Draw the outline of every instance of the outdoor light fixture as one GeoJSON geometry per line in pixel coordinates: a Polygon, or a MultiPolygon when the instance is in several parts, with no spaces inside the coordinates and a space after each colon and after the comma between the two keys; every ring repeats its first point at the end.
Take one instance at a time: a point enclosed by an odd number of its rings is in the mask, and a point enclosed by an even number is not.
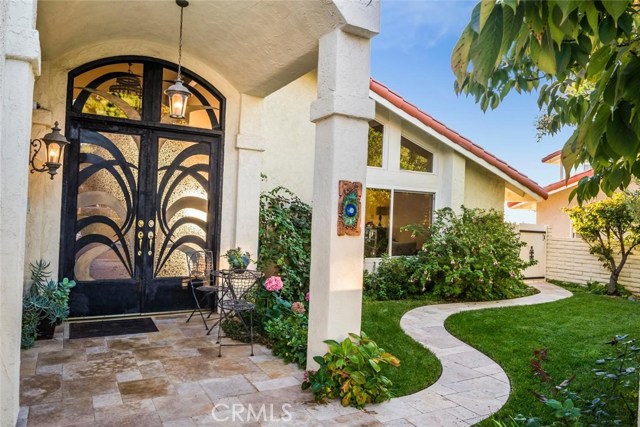
{"type": "Polygon", "coordinates": [[[52,180],[57,171],[61,165],[61,159],[64,147],[70,143],[61,132],[57,122],[56,120],[54,127],[51,128],[52,132],[48,133],[41,139],[33,139],[30,143],[34,150],[30,160],[31,169],[31,173],[38,172],[48,172],[50,175],[52,180]],[[43,142],[46,149],[46,159],[45,163],[42,167],[38,168],[35,165],[35,159],[42,148],[43,142]]]}
{"type": "Polygon", "coordinates": [[[183,16],[184,8],[190,4],[185,0],[176,0],[176,4],[181,8],[180,13],[180,26],[179,39],[178,62],[178,68],[177,77],[173,85],[165,90],[165,94],[169,97],[170,115],[171,118],[184,119],[187,105],[187,101],[191,94],[189,90],[184,86],[181,77],[181,55],[183,32],[183,16]]]}
{"type": "Polygon", "coordinates": [[[134,97],[132,106],[138,111],[140,111],[141,105],[140,99],[141,100],[143,92],[140,77],[132,73],[131,68],[132,63],[128,62],[129,68],[126,76],[120,76],[116,78],[116,83],[109,86],[109,92],[118,96],[121,98],[127,97],[134,97]]]}

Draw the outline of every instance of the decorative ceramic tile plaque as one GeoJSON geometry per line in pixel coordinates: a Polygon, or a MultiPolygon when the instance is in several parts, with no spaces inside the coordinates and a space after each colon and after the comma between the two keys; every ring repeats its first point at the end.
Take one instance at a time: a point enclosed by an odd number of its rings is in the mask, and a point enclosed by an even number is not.
{"type": "Polygon", "coordinates": [[[361,200],[362,192],[362,183],[358,182],[345,181],[341,180],[339,183],[339,192],[338,215],[337,232],[339,236],[347,235],[348,236],[358,236],[361,234],[360,219],[361,200]]]}

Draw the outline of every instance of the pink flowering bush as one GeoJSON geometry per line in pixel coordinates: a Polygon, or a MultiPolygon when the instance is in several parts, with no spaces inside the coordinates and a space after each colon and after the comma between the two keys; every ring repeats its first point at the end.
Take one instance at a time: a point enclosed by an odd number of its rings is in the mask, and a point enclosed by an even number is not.
{"type": "Polygon", "coordinates": [[[305,301],[309,302],[310,298],[310,295],[308,291],[305,295],[305,301]]]}
{"type": "Polygon", "coordinates": [[[306,365],[307,339],[308,330],[307,303],[300,301],[305,295],[301,293],[298,301],[292,302],[285,296],[291,285],[289,278],[274,275],[267,278],[256,294],[256,318],[258,323],[254,329],[265,338],[274,355],[280,357],[287,362],[295,362],[303,369],[306,365]]]}
{"type": "Polygon", "coordinates": [[[267,291],[272,292],[280,291],[283,287],[283,283],[281,278],[278,276],[272,276],[265,280],[264,286],[267,291]]]}
{"type": "Polygon", "coordinates": [[[291,307],[292,311],[295,313],[300,314],[304,314],[306,310],[302,302],[294,302],[291,307]]]}

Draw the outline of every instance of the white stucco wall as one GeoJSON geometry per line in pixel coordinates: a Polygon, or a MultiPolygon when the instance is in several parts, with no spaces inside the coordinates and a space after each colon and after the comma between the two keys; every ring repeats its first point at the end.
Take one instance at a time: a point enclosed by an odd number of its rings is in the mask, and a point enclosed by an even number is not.
{"type": "MultiPolygon", "coordinates": [[[[124,55],[141,55],[175,62],[175,46],[166,46],[140,40],[114,40],[67,53],[54,61],[43,62],[43,73],[36,83],[34,91],[34,100],[41,105],[43,110],[37,113],[39,118],[45,117],[52,122],[58,120],[63,131],[65,127],[65,108],[68,72],[77,67],[98,59],[124,55]]],[[[240,93],[222,76],[218,72],[187,53],[183,53],[183,66],[197,74],[218,89],[226,98],[226,116],[224,146],[223,209],[222,214],[221,253],[235,246],[236,210],[238,151],[236,147],[236,138],[239,129],[240,107],[240,93]]],[[[62,185],[61,173],[52,182],[46,174],[32,174],[30,178],[27,243],[25,264],[40,258],[50,260],[56,276],[58,266],[62,185]]],[[[36,123],[32,130],[33,137],[40,136],[48,130],[52,123],[36,123]]]]}
{"type": "MultiPolygon", "coordinates": [[[[572,238],[571,232],[572,230],[571,221],[567,213],[564,212],[563,209],[577,206],[577,199],[575,198],[569,203],[569,196],[574,187],[562,190],[556,193],[550,194],[547,200],[537,203],[536,208],[536,223],[548,226],[549,233],[554,237],[559,238],[572,238]]],[[[608,196],[601,192],[594,200],[602,200],[608,196]]],[[[635,188],[633,185],[631,189],[635,188]]]]}
{"type": "Polygon", "coordinates": [[[537,202],[536,217],[536,223],[547,225],[552,236],[559,238],[571,238],[571,222],[567,214],[561,210],[564,208],[573,207],[578,203],[575,200],[569,204],[568,197],[572,189],[568,189],[549,195],[548,199],[542,202],[537,202]]]}
{"type": "Polygon", "coordinates": [[[479,166],[467,161],[465,170],[464,201],[465,207],[473,208],[492,209],[499,211],[504,211],[505,182],[479,166]]]}
{"type": "Polygon", "coordinates": [[[281,185],[286,187],[292,191],[305,202],[310,203],[312,199],[315,135],[315,125],[309,119],[310,104],[317,98],[317,75],[315,71],[303,76],[279,90],[264,98],[264,110],[263,133],[265,145],[265,151],[262,164],[262,171],[267,177],[267,181],[262,182],[262,190],[266,191],[281,185]]]}
{"type": "MultiPolygon", "coordinates": [[[[395,189],[436,194],[435,208],[451,207],[457,209],[462,205],[487,209],[504,210],[505,183],[500,178],[447,147],[412,124],[405,122],[396,114],[378,104],[376,108],[376,121],[384,125],[383,164],[381,168],[367,167],[367,188],[395,189]],[[403,136],[434,153],[434,173],[423,173],[404,171],[400,169],[400,139],[403,136]]],[[[262,185],[262,190],[266,191],[280,185],[287,187],[306,202],[311,202],[314,153],[314,124],[308,121],[309,106],[316,96],[317,77],[313,71],[264,98],[264,117],[263,130],[265,149],[262,164],[262,171],[268,178],[262,185]]]]}
{"type": "Polygon", "coordinates": [[[13,427],[16,423],[19,406],[20,345],[21,317],[27,200],[27,184],[30,130],[34,77],[40,70],[40,48],[35,25],[35,3],[29,0],[0,2],[0,426],[13,427]]]}

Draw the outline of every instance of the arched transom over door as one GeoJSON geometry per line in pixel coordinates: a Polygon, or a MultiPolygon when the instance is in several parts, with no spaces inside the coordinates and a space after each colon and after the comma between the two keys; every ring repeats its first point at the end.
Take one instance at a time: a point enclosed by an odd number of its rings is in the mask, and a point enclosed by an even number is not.
{"type": "Polygon", "coordinates": [[[78,285],[72,290],[70,306],[72,316],[88,316],[181,310],[190,308],[193,302],[190,291],[182,286],[187,273],[185,252],[208,249],[218,253],[220,220],[223,147],[224,98],[215,88],[186,70],[182,76],[191,93],[184,119],[171,119],[165,89],[175,81],[177,66],[148,58],[131,57],[98,61],[73,70],[69,76],[67,108],[67,135],[72,142],[65,162],[61,249],[61,275],[75,279],[78,285]]]}

